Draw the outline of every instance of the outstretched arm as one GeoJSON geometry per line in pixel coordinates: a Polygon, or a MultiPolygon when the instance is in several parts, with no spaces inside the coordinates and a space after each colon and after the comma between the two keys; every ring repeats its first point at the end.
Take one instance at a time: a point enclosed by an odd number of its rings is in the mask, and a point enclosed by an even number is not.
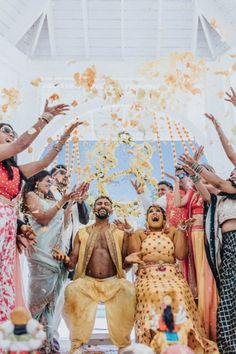
{"type": "Polygon", "coordinates": [[[51,107],[48,107],[48,100],[46,102],[43,115],[39,119],[36,124],[35,124],[24,133],[12,143],[6,143],[0,144],[0,161],[2,161],[16,155],[24,150],[30,146],[30,145],[36,138],[45,126],[52,120],[54,116],[64,114],[68,110],[68,106],[63,104],[51,107]]]}
{"type": "Polygon", "coordinates": [[[37,222],[38,223],[44,226],[48,225],[48,224],[62,207],[65,204],[71,199],[73,199],[73,192],[66,194],[62,197],[60,201],[56,202],[55,203],[51,208],[45,211],[36,193],[32,192],[28,192],[26,196],[26,203],[27,203],[26,207],[37,222]]]}
{"type": "MultiPolygon", "coordinates": [[[[211,196],[204,184],[202,183],[199,175],[195,173],[193,169],[189,166],[187,164],[183,164],[185,165],[182,165],[183,169],[188,173],[193,182],[195,187],[197,190],[201,195],[206,202],[211,203],[211,196]]],[[[196,161],[195,157],[194,160],[196,161]]]]}
{"type": "Polygon", "coordinates": [[[26,177],[29,178],[44,169],[48,167],[50,164],[55,158],[60,151],[67,140],[69,139],[72,132],[78,125],[83,124],[83,122],[77,122],[79,121],[72,123],[70,126],[61,137],[57,144],[55,144],[52,148],[45,156],[45,157],[38,161],[36,161],[19,166],[21,170],[26,177]]]}
{"type": "Polygon", "coordinates": [[[236,166],[236,153],[233,147],[230,143],[228,139],[225,134],[216,118],[211,114],[209,113],[205,113],[205,116],[212,122],[215,127],[217,133],[219,137],[224,150],[227,156],[234,166],[236,166]]]}
{"type": "Polygon", "coordinates": [[[194,161],[189,155],[183,154],[180,158],[181,162],[182,162],[188,165],[197,173],[201,176],[207,181],[221,191],[227,193],[232,194],[236,194],[236,188],[232,186],[231,182],[227,180],[224,180],[218,176],[216,174],[209,171],[203,166],[194,161]]]}

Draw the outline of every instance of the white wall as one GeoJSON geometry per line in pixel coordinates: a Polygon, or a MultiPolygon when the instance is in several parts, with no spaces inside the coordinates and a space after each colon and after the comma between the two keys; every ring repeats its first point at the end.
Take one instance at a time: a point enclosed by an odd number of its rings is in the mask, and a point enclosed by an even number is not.
{"type": "MultiPolygon", "coordinates": [[[[13,85],[19,88],[22,98],[22,102],[15,112],[11,112],[11,117],[5,114],[4,119],[8,118],[15,128],[20,133],[33,124],[42,111],[44,99],[49,93],[61,91],[69,101],[75,98],[75,94],[80,95],[79,91],[73,85],[72,77],[74,72],[78,71],[82,71],[87,67],[95,63],[86,63],[38,62],[30,61],[16,49],[5,43],[5,48],[0,63],[0,87],[8,87],[13,85]],[[43,80],[43,84],[37,88],[29,84],[30,80],[40,76],[43,80]],[[62,84],[57,87],[53,86],[57,81],[62,84]]],[[[229,87],[230,83],[228,78],[214,75],[209,70],[205,83],[205,88],[203,97],[195,97],[191,105],[190,105],[181,112],[169,112],[171,117],[175,118],[187,128],[196,139],[197,142],[204,145],[206,154],[209,161],[223,177],[227,176],[232,166],[228,161],[223,152],[220,143],[210,122],[207,122],[203,115],[204,112],[210,112],[216,115],[222,124],[225,131],[233,143],[235,138],[232,132],[232,127],[236,126],[236,116],[232,106],[223,100],[218,98],[218,92],[223,91],[229,87]]],[[[99,100],[95,99],[87,103],[82,104],[67,117],[59,117],[48,126],[33,145],[33,154],[23,153],[19,161],[25,162],[39,157],[44,147],[47,143],[47,136],[53,137],[63,131],[64,121],[68,122],[74,119],[77,114],[82,118],[86,117],[93,120],[92,126],[99,129],[99,122],[96,118],[98,109],[101,113],[104,108],[99,100]]],[[[125,63],[119,62],[108,63],[98,62],[97,69],[99,75],[105,74],[117,79],[126,84],[137,78],[137,70],[142,63],[134,62],[125,63]]],[[[211,68],[218,67],[220,63],[212,63],[211,68]]],[[[97,136],[92,129],[89,136],[97,136]]],[[[225,65],[227,65],[227,59],[225,59],[225,65]]],[[[151,83],[143,82],[143,85],[151,83]]]]}

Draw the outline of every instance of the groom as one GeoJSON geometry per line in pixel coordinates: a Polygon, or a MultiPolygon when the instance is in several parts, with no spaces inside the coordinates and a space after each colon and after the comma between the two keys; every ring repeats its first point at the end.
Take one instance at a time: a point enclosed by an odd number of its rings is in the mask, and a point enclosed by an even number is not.
{"type": "Polygon", "coordinates": [[[112,213],[112,202],[107,196],[102,196],[96,199],[93,210],[96,218],[95,223],[91,225],[79,230],[75,238],[74,246],[70,258],[55,249],[54,257],[59,260],[63,260],[68,269],[76,269],[74,281],[68,285],[65,291],[65,304],[64,309],[65,319],[70,331],[71,345],[71,354],[82,353],[82,345],[88,342],[93,329],[96,315],[96,310],[99,303],[105,303],[106,315],[109,334],[112,341],[120,350],[130,344],[130,334],[134,323],[135,305],[135,292],[134,285],[125,279],[125,273],[122,267],[124,260],[127,255],[127,250],[128,234],[120,230],[113,224],[109,224],[109,217],[112,213]]]}

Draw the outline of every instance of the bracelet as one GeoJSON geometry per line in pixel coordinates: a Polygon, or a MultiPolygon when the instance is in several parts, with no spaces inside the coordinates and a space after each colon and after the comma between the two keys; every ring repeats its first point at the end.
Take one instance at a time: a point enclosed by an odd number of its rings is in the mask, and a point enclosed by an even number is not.
{"type": "Polygon", "coordinates": [[[194,171],[199,174],[202,172],[203,168],[203,166],[202,165],[197,163],[196,161],[192,166],[191,166],[194,171]]]}
{"type": "Polygon", "coordinates": [[[55,150],[57,150],[55,151],[59,153],[61,151],[62,147],[59,147],[58,144],[55,144],[52,148],[55,150]]]}
{"type": "Polygon", "coordinates": [[[61,207],[58,201],[55,205],[59,211],[61,208],[61,207]]]}
{"type": "Polygon", "coordinates": [[[197,174],[190,176],[191,179],[194,184],[198,183],[200,180],[200,176],[197,174]]]}
{"type": "Polygon", "coordinates": [[[70,139],[70,134],[68,134],[63,136],[62,136],[58,143],[59,143],[63,145],[65,144],[65,143],[68,139],[69,137],[70,139]]]}
{"type": "Polygon", "coordinates": [[[41,120],[43,120],[48,124],[53,118],[54,117],[53,114],[52,114],[48,112],[44,112],[40,117],[41,120]]]}
{"type": "Polygon", "coordinates": [[[177,228],[178,231],[186,231],[188,225],[186,223],[184,226],[178,225],[177,228]]]}

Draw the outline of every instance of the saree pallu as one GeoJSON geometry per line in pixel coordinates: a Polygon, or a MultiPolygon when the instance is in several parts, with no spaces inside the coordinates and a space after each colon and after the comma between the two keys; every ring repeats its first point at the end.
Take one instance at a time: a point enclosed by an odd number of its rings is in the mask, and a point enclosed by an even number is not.
{"type": "Polygon", "coordinates": [[[40,351],[42,353],[54,353],[58,352],[58,349],[53,341],[53,318],[55,309],[55,305],[58,298],[64,282],[66,278],[66,271],[62,269],[58,268],[54,268],[49,265],[41,264],[33,261],[29,261],[29,270],[30,274],[29,285],[29,305],[32,316],[42,324],[43,324],[44,328],[47,333],[47,339],[44,344],[40,351]]]}
{"type": "Polygon", "coordinates": [[[220,272],[220,300],[218,308],[217,319],[217,340],[220,352],[220,353],[225,354],[231,354],[236,353],[236,230],[222,234],[222,253],[221,251],[222,260],[220,272]]]}
{"type": "Polygon", "coordinates": [[[165,296],[168,295],[172,298],[172,306],[175,314],[177,313],[181,304],[183,306],[186,312],[187,321],[186,330],[188,332],[187,339],[187,343],[181,343],[188,345],[196,354],[203,354],[205,353],[214,354],[218,353],[217,344],[207,339],[204,330],[192,293],[181,272],[175,265],[169,264],[162,264],[160,267],[159,263],[142,267],[139,269],[135,283],[137,300],[136,313],[136,330],[139,344],[142,343],[150,346],[154,349],[156,353],[160,353],[162,343],[158,340],[157,336],[153,337],[149,330],[147,330],[145,324],[149,315],[153,310],[160,315],[163,310],[163,304],[165,296]]]}
{"type": "Polygon", "coordinates": [[[21,274],[19,256],[19,254],[16,248],[16,235],[17,219],[16,212],[14,206],[6,204],[0,202],[0,322],[4,321],[8,319],[11,312],[15,306],[21,306],[26,308],[23,293],[21,274]]]}
{"type": "MultiPolygon", "coordinates": [[[[55,309],[55,304],[65,281],[67,277],[67,272],[62,263],[55,260],[52,255],[52,249],[57,248],[64,252],[66,247],[63,243],[64,219],[64,211],[60,209],[51,221],[44,227],[36,222],[36,220],[31,217],[29,218],[30,223],[36,234],[37,244],[35,247],[35,252],[28,258],[29,272],[29,307],[33,317],[34,318],[44,325],[47,336],[47,338],[43,346],[40,350],[41,353],[58,353],[59,351],[58,345],[53,342],[53,317],[55,309]]],[[[50,209],[56,202],[51,200],[39,199],[42,205],[44,210],[50,209]]]]}
{"type": "Polygon", "coordinates": [[[193,248],[193,254],[194,264],[196,272],[197,288],[198,308],[205,330],[207,337],[215,341],[216,341],[216,323],[218,300],[218,293],[216,283],[210,267],[208,262],[205,250],[205,244],[204,239],[205,237],[204,230],[199,227],[192,227],[191,232],[191,241],[193,248]]]}

